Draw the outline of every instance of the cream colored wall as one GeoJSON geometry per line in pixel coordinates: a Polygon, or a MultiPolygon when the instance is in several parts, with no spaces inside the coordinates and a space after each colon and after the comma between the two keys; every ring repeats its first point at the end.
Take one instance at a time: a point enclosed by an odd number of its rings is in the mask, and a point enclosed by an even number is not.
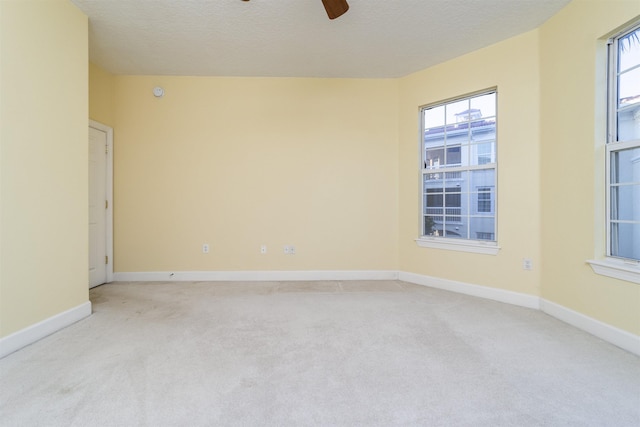
{"type": "Polygon", "coordinates": [[[114,75],[106,71],[93,63],[89,63],[89,118],[106,125],[114,127],[114,102],[115,80],[114,75]]]}
{"type": "Polygon", "coordinates": [[[87,163],[87,84],[88,41],[87,18],[67,0],[33,1],[2,0],[0,4],[1,23],[0,104],[0,186],[1,190],[0,225],[2,248],[0,255],[0,338],[88,301],[87,252],[88,229],[87,163]]]}
{"type": "Polygon", "coordinates": [[[604,181],[605,97],[605,36],[640,14],[640,1],[575,0],[540,28],[541,82],[542,209],[543,297],[573,310],[636,334],[640,334],[640,285],[595,275],[585,261],[604,256],[604,181]]]}
{"type": "Polygon", "coordinates": [[[115,272],[184,271],[285,270],[380,270],[397,268],[397,190],[398,186],[397,137],[397,80],[116,76],[114,164],[115,272]],[[160,84],[167,93],[162,99],[153,97],[152,88],[160,84]],[[296,245],[297,255],[283,255],[283,245],[296,245]],[[210,254],[202,254],[202,243],[211,245],[210,254]],[[266,255],[259,254],[262,243],[269,247],[266,255]]]}
{"type": "Polygon", "coordinates": [[[399,160],[400,164],[399,217],[399,270],[440,278],[493,287],[528,294],[539,295],[541,263],[540,250],[540,219],[539,72],[538,31],[532,31],[400,79],[399,160]],[[497,256],[418,247],[414,240],[420,234],[420,153],[419,106],[491,87],[498,87],[498,198],[497,205],[498,225],[497,234],[500,251],[497,256]],[[522,259],[526,257],[532,259],[534,268],[531,272],[522,270],[522,259]]]}

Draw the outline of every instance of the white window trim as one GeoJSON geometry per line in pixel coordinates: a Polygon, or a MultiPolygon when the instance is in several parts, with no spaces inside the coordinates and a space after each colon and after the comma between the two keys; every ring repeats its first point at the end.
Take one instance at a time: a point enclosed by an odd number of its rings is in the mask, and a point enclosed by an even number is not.
{"type": "Polygon", "coordinates": [[[605,276],[638,284],[640,284],[640,262],[628,261],[609,257],[602,260],[587,260],[587,262],[591,267],[594,273],[605,276]]]}
{"type": "Polygon", "coordinates": [[[636,27],[638,22],[610,38],[607,43],[607,61],[608,66],[607,77],[607,128],[605,146],[605,177],[604,181],[605,187],[605,225],[606,247],[602,258],[585,261],[590,265],[595,274],[633,283],[640,284],[640,261],[623,259],[609,256],[611,248],[610,235],[610,165],[611,153],[638,145],[636,141],[617,142],[614,131],[617,127],[617,114],[611,112],[616,110],[613,106],[617,104],[617,99],[614,99],[616,91],[615,79],[611,79],[611,74],[616,68],[617,51],[612,55],[610,50],[612,46],[618,47],[613,41],[636,27]]]}
{"type": "Polygon", "coordinates": [[[429,248],[449,250],[490,255],[497,255],[501,247],[498,246],[496,242],[469,240],[463,239],[441,238],[429,236],[423,236],[416,239],[415,240],[418,246],[425,248],[429,248]]]}
{"type": "MultiPolygon", "coordinates": [[[[495,226],[494,234],[497,240],[491,241],[447,238],[423,235],[415,239],[418,246],[424,248],[429,248],[490,255],[494,256],[498,254],[501,248],[498,244],[498,232],[497,189],[498,184],[497,179],[498,168],[497,165],[497,136],[496,138],[493,168],[489,168],[484,165],[469,166],[461,169],[466,171],[471,170],[476,170],[493,169],[496,174],[496,180],[493,188],[494,196],[492,201],[494,210],[495,226]]],[[[421,200],[424,194],[424,171],[422,166],[424,153],[423,129],[424,125],[422,115],[423,108],[427,106],[421,106],[419,110],[420,114],[421,132],[419,145],[420,147],[420,155],[419,159],[421,172],[420,175],[420,182],[421,200]]],[[[496,110],[495,115],[497,132],[498,111],[497,98],[498,91],[497,87],[493,87],[464,95],[465,96],[440,101],[439,104],[443,104],[458,99],[470,98],[484,93],[495,92],[496,96],[496,110]]],[[[420,206],[420,228],[422,231],[424,210],[423,202],[421,201],[420,206]]],[[[457,171],[457,168],[453,168],[445,172],[457,171]]]]}

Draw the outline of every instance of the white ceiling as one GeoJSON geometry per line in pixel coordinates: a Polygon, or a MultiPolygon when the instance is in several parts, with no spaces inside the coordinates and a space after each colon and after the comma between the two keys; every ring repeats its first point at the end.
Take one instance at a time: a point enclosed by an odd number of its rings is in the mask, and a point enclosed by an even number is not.
{"type": "Polygon", "coordinates": [[[114,0],[72,0],[89,18],[90,61],[115,74],[138,75],[181,75],[384,78],[400,77],[445,61],[537,27],[567,4],[570,0],[348,0],[351,9],[340,18],[329,20],[320,0],[114,0]]]}

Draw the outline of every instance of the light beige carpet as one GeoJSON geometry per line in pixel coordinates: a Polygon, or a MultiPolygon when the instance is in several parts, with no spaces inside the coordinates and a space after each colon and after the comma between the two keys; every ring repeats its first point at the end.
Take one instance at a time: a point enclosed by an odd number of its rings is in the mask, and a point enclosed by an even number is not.
{"type": "Polygon", "coordinates": [[[115,283],[92,289],[93,316],[0,360],[0,426],[640,426],[640,358],[537,311],[395,281],[368,282],[204,283],[115,283]]]}

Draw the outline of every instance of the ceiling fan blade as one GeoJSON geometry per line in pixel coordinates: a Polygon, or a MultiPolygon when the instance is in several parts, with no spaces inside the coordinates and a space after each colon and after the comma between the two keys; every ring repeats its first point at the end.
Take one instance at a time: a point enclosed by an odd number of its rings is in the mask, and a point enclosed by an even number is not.
{"type": "Polygon", "coordinates": [[[328,16],[332,20],[339,17],[349,10],[349,6],[346,0],[322,0],[324,6],[328,16]]]}

